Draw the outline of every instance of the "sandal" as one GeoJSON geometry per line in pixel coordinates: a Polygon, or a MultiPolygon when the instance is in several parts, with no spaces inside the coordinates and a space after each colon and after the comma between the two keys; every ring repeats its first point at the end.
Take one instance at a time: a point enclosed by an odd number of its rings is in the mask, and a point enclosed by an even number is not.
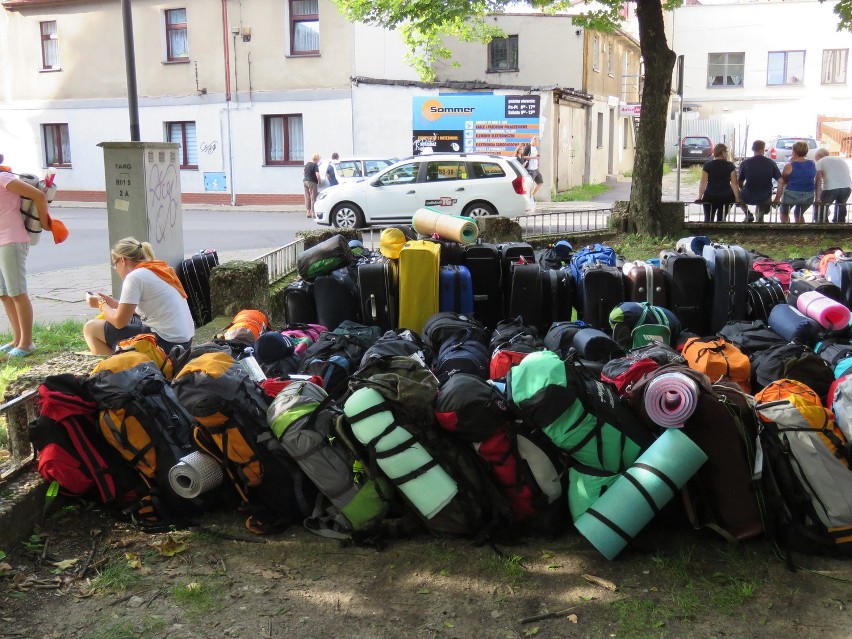
{"type": "Polygon", "coordinates": [[[16,347],[8,351],[9,357],[26,357],[32,354],[36,349],[35,345],[29,350],[27,350],[16,347]]]}
{"type": "Polygon", "coordinates": [[[10,351],[14,348],[15,348],[14,343],[8,343],[1,346],[0,347],[0,353],[6,353],[10,351]]]}

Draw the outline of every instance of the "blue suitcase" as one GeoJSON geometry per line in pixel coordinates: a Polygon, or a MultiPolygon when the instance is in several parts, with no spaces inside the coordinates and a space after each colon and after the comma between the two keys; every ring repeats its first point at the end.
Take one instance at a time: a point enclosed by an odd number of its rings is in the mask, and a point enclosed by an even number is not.
{"type": "Polygon", "coordinates": [[[439,279],[439,312],[454,312],[464,314],[472,314],[474,309],[474,298],[471,274],[468,268],[462,265],[446,265],[441,267],[439,279]]]}

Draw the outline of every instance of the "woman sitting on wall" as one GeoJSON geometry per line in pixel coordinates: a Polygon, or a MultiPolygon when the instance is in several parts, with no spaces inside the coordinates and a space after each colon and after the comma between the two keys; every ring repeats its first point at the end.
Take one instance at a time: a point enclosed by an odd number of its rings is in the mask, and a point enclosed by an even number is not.
{"type": "Polygon", "coordinates": [[[150,333],[156,336],[158,344],[168,353],[173,346],[180,345],[188,348],[194,335],[194,324],[186,298],[186,294],[173,268],[164,262],[156,260],[151,245],[129,237],[117,242],[111,250],[111,264],[123,281],[119,300],[104,293],[87,294],[88,306],[100,308],[103,318],[88,321],[84,327],[84,336],[91,352],[100,355],[110,355],[118,342],[142,333],[150,333]]]}

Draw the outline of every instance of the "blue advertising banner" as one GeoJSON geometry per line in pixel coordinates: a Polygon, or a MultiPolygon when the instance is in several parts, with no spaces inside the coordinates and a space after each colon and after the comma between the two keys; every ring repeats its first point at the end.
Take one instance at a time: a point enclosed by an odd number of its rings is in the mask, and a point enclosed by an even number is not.
{"type": "Polygon", "coordinates": [[[441,152],[490,153],[506,155],[513,155],[518,143],[528,143],[532,137],[539,134],[540,95],[495,95],[478,93],[446,96],[413,97],[413,111],[412,142],[414,154],[441,152]]]}

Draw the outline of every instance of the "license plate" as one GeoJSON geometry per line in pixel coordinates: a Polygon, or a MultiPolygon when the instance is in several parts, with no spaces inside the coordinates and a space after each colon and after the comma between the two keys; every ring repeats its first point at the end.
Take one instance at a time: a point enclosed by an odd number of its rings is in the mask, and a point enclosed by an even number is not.
{"type": "Polygon", "coordinates": [[[701,154],[701,151],[699,150],[689,150],[690,154],[697,155],[701,154]]]}

